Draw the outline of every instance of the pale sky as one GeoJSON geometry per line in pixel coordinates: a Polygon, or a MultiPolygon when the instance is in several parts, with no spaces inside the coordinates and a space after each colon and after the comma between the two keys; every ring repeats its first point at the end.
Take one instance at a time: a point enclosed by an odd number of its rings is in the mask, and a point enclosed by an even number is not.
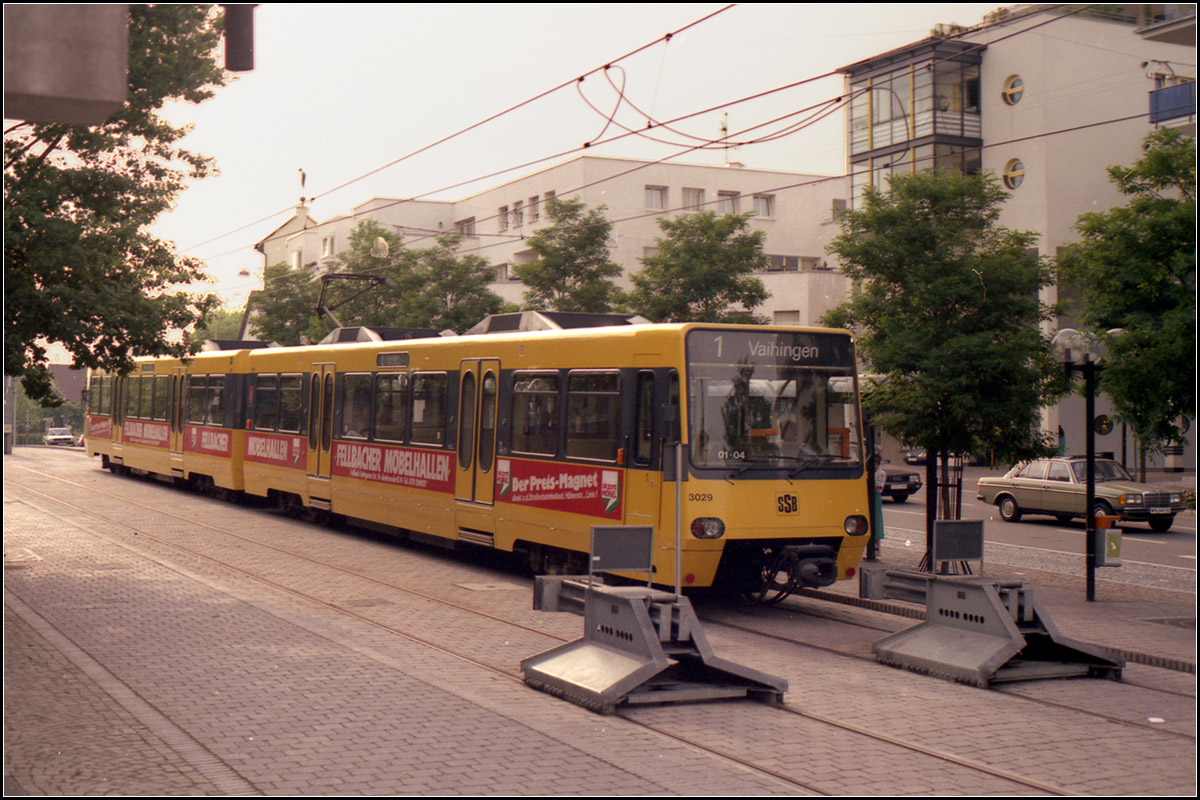
{"type": "MultiPolygon", "coordinates": [[[[936,23],[978,24],[997,4],[745,4],[727,8],[721,4],[269,4],[260,4],[255,13],[255,70],[240,74],[205,104],[172,106],[166,114],[173,123],[195,125],[185,146],[214,158],[221,174],[193,184],[155,226],[155,232],[204,262],[229,306],[240,307],[261,277],[262,259],[252,245],[289,219],[301,196],[300,170],[304,170],[311,215],[324,221],[376,196],[454,200],[581,154],[566,152],[598,137],[608,139],[623,131],[606,123],[619,98],[602,72],[591,73],[580,86],[571,82],[609,63],[612,82],[624,81],[625,104],[615,120],[642,129],[648,115],[660,122],[714,108],[677,126],[680,134],[717,139],[726,114],[729,132],[742,131],[841,95],[844,87],[839,74],[751,102],[738,102],[924,38],[936,23]],[[564,88],[441,145],[440,140],[566,83],[564,88]],[[559,158],[468,186],[455,185],[557,154],[559,158]],[[655,40],[720,11],[662,44],[655,40]]],[[[754,168],[837,174],[845,172],[842,111],[770,143],[738,148],[727,157],[754,168]]],[[[632,136],[589,149],[592,154],[655,159],[685,150],[681,135],[673,147],[632,136]]],[[[725,163],[725,151],[695,150],[672,160],[708,164],[725,163]]],[[[782,122],[758,132],[780,132],[782,122]]]]}

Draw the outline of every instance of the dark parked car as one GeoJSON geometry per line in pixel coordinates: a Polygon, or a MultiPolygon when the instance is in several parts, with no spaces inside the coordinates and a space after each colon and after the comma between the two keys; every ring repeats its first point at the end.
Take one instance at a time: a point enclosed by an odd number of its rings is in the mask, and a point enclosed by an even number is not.
{"type": "MultiPolygon", "coordinates": [[[[1037,460],[1017,465],[1002,477],[986,477],[978,480],[977,499],[997,506],[1004,521],[1017,522],[1026,513],[1052,515],[1063,521],[1086,516],[1086,459],[1081,456],[1037,460]]],[[[1111,459],[1095,459],[1095,515],[1118,516],[1122,522],[1146,522],[1155,532],[1165,532],[1171,528],[1175,514],[1186,509],[1182,491],[1135,482],[1125,469],[1111,459]]]]}
{"type": "Polygon", "coordinates": [[[913,465],[925,465],[927,459],[926,452],[923,448],[909,449],[905,453],[904,460],[906,464],[913,465]]]}
{"type": "Polygon", "coordinates": [[[909,496],[921,488],[922,482],[919,472],[913,470],[885,467],[886,479],[885,487],[882,492],[884,497],[889,497],[897,503],[905,502],[909,496]]]}

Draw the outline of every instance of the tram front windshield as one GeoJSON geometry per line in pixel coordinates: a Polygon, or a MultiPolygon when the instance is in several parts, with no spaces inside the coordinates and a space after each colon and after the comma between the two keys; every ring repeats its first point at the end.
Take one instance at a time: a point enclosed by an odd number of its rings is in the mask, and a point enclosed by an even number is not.
{"type": "Polygon", "coordinates": [[[687,334],[689,434],[691,463],[694,468],[735,470],[738,474],[756,469],[785,470],[789,477],[813,476],[832,470],[857,473],[862,465],[854,353],[851,340],[845,334],[765,331],[696,330],[687,334]]]}

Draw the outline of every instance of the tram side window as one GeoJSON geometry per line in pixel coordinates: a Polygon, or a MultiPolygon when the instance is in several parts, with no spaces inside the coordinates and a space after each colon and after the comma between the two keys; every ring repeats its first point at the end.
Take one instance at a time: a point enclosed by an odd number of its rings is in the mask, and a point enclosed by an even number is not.
{"type": "Polygon", "coordinates": [[[130,376],[124,379],[125,383],[125,403],[124,416],[127,418],[140,418],[140,401],[142,384],[143,382],[141,376],[130,376]]]}
{"type": "Polygon", "coordinates": [[[342,412],[341,436],[352,438],[366,438],[370,428],[372,400],[371,392],[372,386],[372,376],[368,374],[345,374],[343,378],[342,412]]]}
{"type": "Polygon", "coordinates": [[[570,457],[598,460],[613,461],[617,459],[619,447],[620,392],[619,375],[615,373],[571,373],[568,378],[567,407],[567,439],[566,453],[570,457]]]}
{"type": "Polygon", "coordinates": [[[447,399],[447,375],[443,373],[417,373],[412,376],[412,401],[410,410],[412,421],[411,438],[412,442],[422,444],[443,445],[446,439],[447,399]]]}
{"type": "Polygon", "coordinates": [[[303,398],[303,377],[298,374],[280,376],[280,405],[278,429],[283,432],[299,433],[301,429],[303,398]]]}
{"type": "MultiPolygon", "coordinates": [[[[167,417],[170,398],[170,376],[163,375],[153,377],[153,394],[152,407],[149,411],[149,417],[154,420],[165,421],[167,417]]],[[[143,412],[146,412],[145,401],[143,401],[143,412]]]]}
{"type": "Polygon", "coordinates": [[[547,455],[556,455],[559,430],[559,376],[554,373],[516,373],[514,377],[512,423],[512,448],[514,452],[547,455]]]}
{"type": "Polygon", "coordinates": [[[205,398],[207,383],[207,376],[201,375],[189,375],[187,381],[187,403],[186,422],[190,424],[203,424],[205,420],[205,398]]]}
{"type": "Polygon", "coordinates": [[[655,380],[653,372],[640,372],[637,377],[636,394],[636,410],[634,456],[635,463],[642,465],[649,465],[652,459],[654,423],[655,380]]]}
{"type": "Polygon", "coordinates": [[[375,391],[375,427],[374,434],[376,439],[390,441],[403,441],[405,422],[405,391],[407,383],[407,375],[403,373],[381,373],[376,376],[375,391]]]}
{"type": "Polygon", "coordinates": [[[255,382],[254,393],[254,405],[255,409],[254,426],[257,430],[276,430],[278,422],[279,388],[279,380],[278,375],[258,375],[255,382]]]}
{"type": "Polygon", "coordinates": [[[209,375],[206,398],[207,413],[206,420],[208,424],[216,426],[225,426],[225,375],[209,375]]]}

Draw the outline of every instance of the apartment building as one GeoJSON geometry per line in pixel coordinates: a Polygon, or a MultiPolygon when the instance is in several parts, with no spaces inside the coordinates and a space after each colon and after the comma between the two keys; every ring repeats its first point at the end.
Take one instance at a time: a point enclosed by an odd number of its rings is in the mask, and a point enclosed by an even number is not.
{"type": "MultiPolygon", "coordinates": [[[[1078,238],[1074,228],[1079,215],[1126,203],[1108,179],[1107,167],[1139,160],[1144,138],[1155,126],[1173,125],[1195,135],[1195,5],[1029,5],[1000,8],[974,28],[951,30],[841,68],[849,98],[846,133],[851,202],[859,201],[865,186],[885,187],[887,175],[937,166],[968,171],[982,169],[997,175],[1010,195],[999,220],[1006,227],[1040,232],[1039,254],[1052,257],[1078,238]]],[[[1049,411],[1043,422],[1048,431],[1064,430],[1068,451],[1083,452],[1085,432],[1082,400],[1074,398],[1049,411]]],[[[1097,447],[1132,463],[1132,438],[1118,427],[1098,439],[1097,447]]],[[[1192,444],[1159,462],[1168,468],[1195,468],[1194,432],[1189,434],[1192,444]]],[[[1072,299],[1071,287],[1055,286],[1044,292],[1046,302],[1072,299]]],[[[1073,317],[1061,318],[1055,328],[1076,327],[1073,317]]]]}
{"type": "Polygon", "coordinates": [[[588,208],[600,208],[613,226],[610,242],[612,260],[626,269],[621,283],[627,288],[643,257],[654,252],[661,232],[656,220],[711,209],[719,214],[753,212],[750,228],[764,232],[769,265],[759,275],[772,297],[755,311],[779,324],[817,324],[821,316],[843,299],[850,286],[824,251],[839,229],[836,217],[849,201],[846,178],[746,168],[735,164],[718,166],[582,156],[452,202],[376,197],[331,220],[317,222],[302,205],[292,219],[257,245],[265,264],[279,263],[327,265],[347,245],[351,231],[363,220],[372,220],[402,235],[408,247],[426,247],[441,233],[462,234],[461,253],[476,253],[495,266],[496,279],[491,288],[506,300],[520,304],[524,290],[512,268],[534,258],[526,240],[549,222],[544,210],[550,198],[581,199],[588,208]]]}

